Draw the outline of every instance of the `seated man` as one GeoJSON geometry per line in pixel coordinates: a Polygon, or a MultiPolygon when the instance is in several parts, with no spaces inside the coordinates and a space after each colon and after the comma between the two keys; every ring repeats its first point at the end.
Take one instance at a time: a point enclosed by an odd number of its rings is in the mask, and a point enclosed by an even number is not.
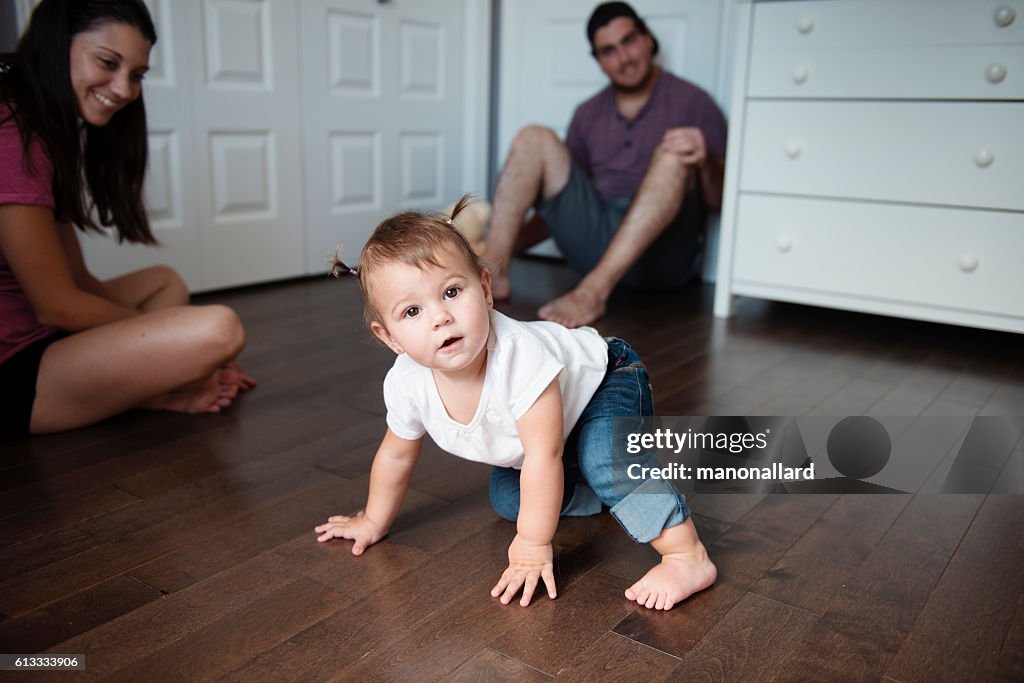
{"type": "Polygon", "coordinates": [[[539,317],[573,327],[589,324],[602,316],[610,293],[619,282],[642,288],[671,288],[681,286],[700,270],[707,212],[721,206],[726,132],[724,117],[709,95],[697,86],[664,71],[653,62],[659,46],[647,27],[626,2],[609,2],[596,7],[586,27],[593,55],[611,84],[576,108],[564,145],[551,129],[529,125],[515,136],[497,186],[486,252],[494,267],[494,298],[507,298],[511,290],[507,269],[527,210],[534,205],[570,266],[585,276],[573,290],[539,309],[539,317]]]}

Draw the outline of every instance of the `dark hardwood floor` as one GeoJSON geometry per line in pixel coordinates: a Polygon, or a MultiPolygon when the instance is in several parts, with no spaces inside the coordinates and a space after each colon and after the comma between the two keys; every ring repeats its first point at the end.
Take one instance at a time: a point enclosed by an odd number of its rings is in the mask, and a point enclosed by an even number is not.
{"type": "MultiPolygon", "coordinates": [[[[391,537],[354,559],[346,541],[317,545],[311,528],[331,514],[353,511],[364,503],[371,459],[384,428],[381,381],[393,357],[367,340],[355,282],[321,278],[204,296],[200,301],[228,303],[242,315],[250,340],[241,362],[261,383],[221,417],[134,413],[79,431],[0,445],[0,653],[86,653],[86,672],[1,674],[13,680],[438,680],[881,680],[908,681],[1024,680],[1024,495],[694,495],[690,499],[699,530],[721,572],[717,585],[663,614],[626,602],[621,592],[656,560],[653,550],[632,544],[610,516],[563,519],[556,538],[559,599],[540,598],[532,607],[501,606],[487,594],[499,575],[515,528],[492,513],[487,496],[488,469],[427,448],[391,537]]],[[[618,292],[598,329],[631,341],[650,366],[658,413],[674,415],[900,415],[909,419],[934,416],[1024,415],[1024,344],[1015,335],[750,300],[727,322],[710,316],[712,288],[697,285],[675,293],[618,292]]],[[[501,308],[522,319],[574,281],[564,267],[547,261],[517,261],[515,299],[501,308]]],[[[1024,482],[1022,444],[998,476],[1024,482]]]]}

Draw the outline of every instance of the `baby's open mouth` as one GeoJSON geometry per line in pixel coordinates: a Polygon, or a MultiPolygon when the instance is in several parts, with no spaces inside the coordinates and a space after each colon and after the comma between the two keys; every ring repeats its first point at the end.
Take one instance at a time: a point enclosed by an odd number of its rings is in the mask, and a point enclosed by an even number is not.
{"type": "Polygon", "coordinates": [[[445,340],[441,347],[441,349],[446,348],[462,339],[461,337],[454,337],[445,340]]]}

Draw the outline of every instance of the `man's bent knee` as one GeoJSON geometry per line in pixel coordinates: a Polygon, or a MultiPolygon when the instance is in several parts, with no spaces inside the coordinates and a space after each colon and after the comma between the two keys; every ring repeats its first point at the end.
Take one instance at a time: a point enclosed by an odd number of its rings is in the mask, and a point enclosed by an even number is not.
{"type": "Polygon", "coordinates": [[[648,175],[670,179],[681,184],[686,193],[695,187],[697,175],[697,168],[687,164],[678,155],[659,146],[655,151],[647,171],[648,175]]]}
{"type": "Polygon", "coordinates": [[[553,130],[547,127],[535,124],[530,124],[521,129],[512,140],[510,152],[518,152],[530,154],[536,153],[546,145],[562,145],[561,140],[553,130]]]}

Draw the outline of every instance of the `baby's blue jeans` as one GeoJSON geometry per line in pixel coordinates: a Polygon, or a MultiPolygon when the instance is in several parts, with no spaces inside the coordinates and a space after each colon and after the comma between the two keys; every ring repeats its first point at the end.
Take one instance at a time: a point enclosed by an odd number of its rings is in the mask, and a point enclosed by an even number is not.
{"type": "MultiPolygon", "coordinates": [[[[645,417],[653,416],[653,402],[648,375],[641,359],[625,341],[608,337],[608,368],[604,379],[577,422],[566,442],[563,457],[565,480],[562,515],[580,516],[599,513],[602,503],[610,508],[610,512],[634,541],[648,542],[658,537],[663,530],[684,522],[691,514],[684,497],[670,482],[658,479],[632,480],[627,475],[627,465],[635,461],[646,467],[660,467],[658,460],[646,451],[632,457],[614,450],[626,443],[624,434],[643,431],[645,417]]],[[[520,503],[520,471],[513,468],[494,467],[490,483],[490,500],[497,514],[510,521],[517,521],[520,503]]]]}

